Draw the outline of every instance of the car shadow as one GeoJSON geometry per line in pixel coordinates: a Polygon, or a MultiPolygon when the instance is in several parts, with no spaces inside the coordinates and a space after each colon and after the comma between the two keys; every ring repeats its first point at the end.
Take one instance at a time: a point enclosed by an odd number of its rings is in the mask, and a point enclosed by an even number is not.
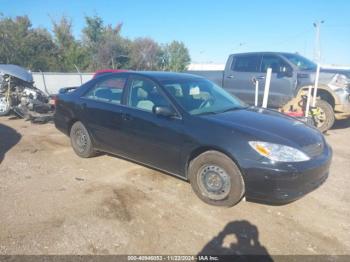
{"type": "Polygon", "coordinates": [[[345,120],[340,120],[336,121],[334,125],[331,129],[331,130],[342,129],[349,128],[350,126],[350,119],[343,119],[345,120]]]}
{"type": "Polygon", "coordinates": [[[5,156],[6,153],[15,145],[19,142],[22,136],[14,129],[10,127],[0,123],[0,165],[3,160],[5,156]]]}
{"type": "Polygon", "coordinates": [[[258,229],[256,226],[245,220],[238,221],[233,221],[227,224],[223,230],[203,247],[203,248],[198,254],[198,256],[207,255],[225,256],[226,255],[247,256],[247,259],[254,258],[250,255],[258,256],[255,258],[259,258],[259,261],[273,261],[268,252],[266,248],[260,243],[259,238],[259,234],[258,229]]]}

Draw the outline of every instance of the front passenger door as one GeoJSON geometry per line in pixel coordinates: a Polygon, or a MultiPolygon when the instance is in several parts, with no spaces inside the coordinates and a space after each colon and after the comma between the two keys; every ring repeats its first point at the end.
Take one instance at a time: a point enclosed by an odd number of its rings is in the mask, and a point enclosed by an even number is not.
{"type": "Polygon", "coordinates": [[[268,107],[277,108],[281,107],[294,97],[294,92],[297,81],[296,76],[293,74],[292,67],[288,64],[281,58],[279,56],[273,55],[268,54],[263,56],[261,66],[261,73],[264,77],[264,81],[259,82],[259,106],[262,103],[265,86],[265,80],[267,69],[271,67],[272,71],[269,93],[268,102],[268,107]]]}
{"type": "Polygon", "coordinates": [[[127,155],[134,160],[150,165],[171,173],[176,174],[180,174],[180,159],[181,145],[183,144],[182,129],[182,121],[180,117],[166,117],[158,116],[153,113],[153,106],[163,106],[174,107],[167,98],[158,85],[148,78],[134,76],[129,79],[128,84],[128,91],[127,106],[124,111],[123,122],[123,132],[127,138],[126,141],[127,145],[126,150],[127,155]]]}

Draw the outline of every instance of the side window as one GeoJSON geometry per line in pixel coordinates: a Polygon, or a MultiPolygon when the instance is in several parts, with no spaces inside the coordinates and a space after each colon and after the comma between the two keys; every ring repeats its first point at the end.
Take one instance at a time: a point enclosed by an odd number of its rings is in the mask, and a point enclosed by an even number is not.
{"type": "Polygon", "coordinates": [[[122,96],[123,92],[126,81],[126,77],[114,77],[116,76],[106,79],[102,80],[96,83],[95,86],[90,89],[84,96],[84,97],[95,100],[117,104],[121,104],[122,96]]]}
{"type": "Polygon", "coordinates": [[[262,60],[261,67],[261,72],[266,72],[268,68],[271,68],[273,73],[280,73],[285,71],[285,68],[290,67],[287,63],[283,61],[280,57],[272,55],[265,55],[262,60]]]}
{"type": "Polygon", "coordinates": [[[148,79],[139,78],[137,79],[131,79],[129,99],[128,100],[128,105],[132,107],[147,111],[152,112],[154,106],[170,106],[168,101],[159,90],[156,84],[152,81],[148,79]]]}
{"type": "Polygon", "coordinates": [[[257,55],[244,55],[240,56],[235,56],[232,64],[231,68],[233,71],[242,72],[258,72],[259,70],[261,58],[257,55]]]}

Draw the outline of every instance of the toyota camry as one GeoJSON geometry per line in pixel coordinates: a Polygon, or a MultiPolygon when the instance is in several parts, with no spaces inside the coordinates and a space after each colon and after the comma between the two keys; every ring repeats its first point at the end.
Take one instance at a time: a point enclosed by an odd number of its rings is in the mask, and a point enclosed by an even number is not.
{"type": "Polygon", "coordinates": [[[78,156],[86,158],[94,156],[98,152],[107,152],[148,166],[190,182],[194,191],[200,199],[209,204],[224,206],[234,206],[244,197],[251,200],[279,204],[291,202],[310,192],[322,184],[328,176],[332,155],[332,150],[318,130],[296,119],[283,115],[277,111],[248,106],[215,84],[201,77],[187,74],[164,72],[128,72],[105,74],[90,81],[75,90],[61,89],[56,101],[56,110],[54,119],[56,127],[70,137],[72,147],[78,156]]]}

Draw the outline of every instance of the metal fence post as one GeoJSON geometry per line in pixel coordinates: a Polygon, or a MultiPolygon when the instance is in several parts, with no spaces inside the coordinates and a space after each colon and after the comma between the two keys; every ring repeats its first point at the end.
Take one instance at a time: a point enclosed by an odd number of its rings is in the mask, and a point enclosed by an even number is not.
{"type": "Polygon", "coordinates": [[[38,71],[41,73],[43,81],[44,89],[46,93],[50,96],[50,93],[48,92],[46,82],[44,73],[40,70],[38,71]]]}
{"type": "Polygon", "coordinates": [[[75,67],[78,73],[79,73],[81,85],[83,84],[82,77],[82,75],[78,67],[74,64],[75,67]]]}
{"type": "Polygon", "coordinates": [[[320,69],[321,67],[319,63],[317,65],[315,80],[314,87],[313,97],[312,106],[315,107],[316,103],[316,99],[318,86],[319,80],[320,69]]]}
{"type": "Polygon", "coordinates": [[[272,71],[272,69],[270,68],[267,69],[266,77],[264,93],[263,101],[262,106],[263,108],[267,108],[268,99],[270,86],[272,71]]]}

